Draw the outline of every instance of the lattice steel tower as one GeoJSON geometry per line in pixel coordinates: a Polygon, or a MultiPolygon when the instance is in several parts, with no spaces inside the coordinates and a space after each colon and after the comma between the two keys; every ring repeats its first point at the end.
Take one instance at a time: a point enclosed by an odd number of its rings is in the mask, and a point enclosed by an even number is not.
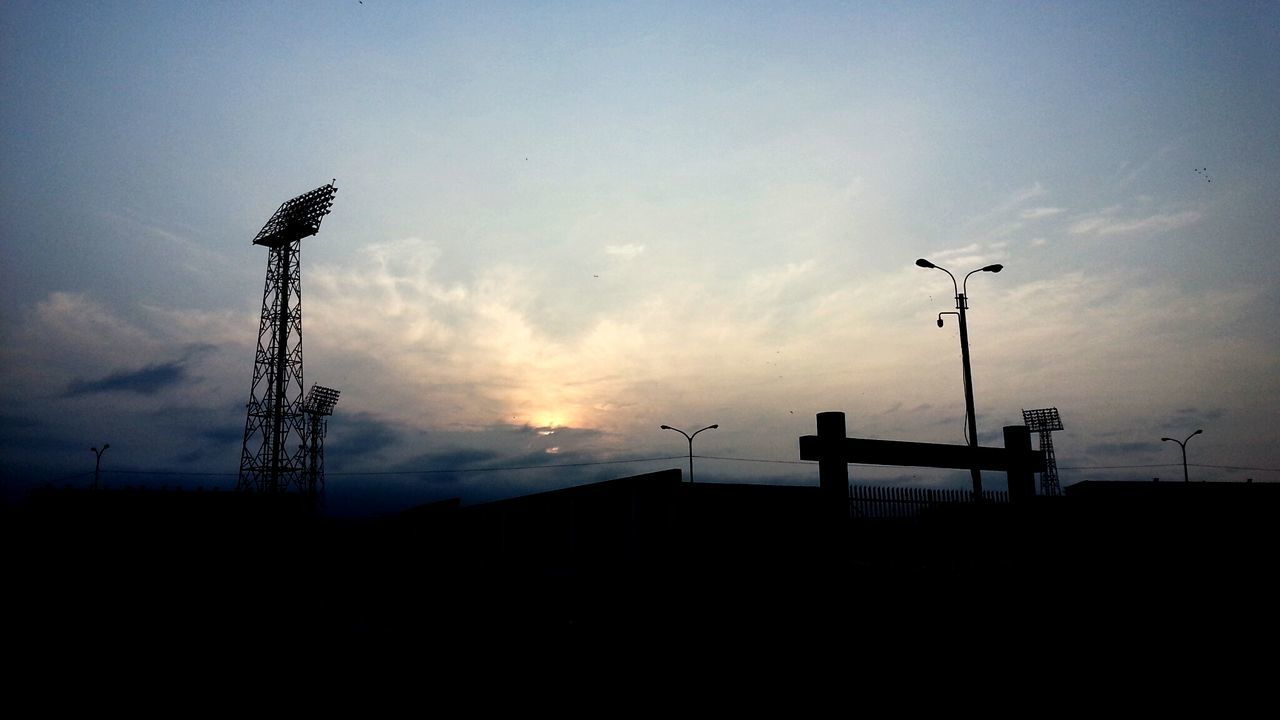
{"type": "Polygon", "coordinates": [[[1064,430],[1057,408],[1045,408],[1047,409],[1023,410],[1024,422],[1030,431],[1039,433],[1039,445],[1045,456],[1045,471],[1041,473],[1041,494],[1047,496],[1057,496],[1062,494],[1059,483],[1055,456],[1052,441],[1052,432],[1064,430]]]}
{"type": "Polygon", "coordinates": [[[303,398],[302,318],[299,254],[301,239],[317,234],[323,217],[329,213],[337,186],[332,182],[282,204],[252,242],[269,250],[257,350],[246,420],[237,490],[272,492],[299,491],[309,493],[318,492],[317,487],[308,481],[307,464],[309,439],[306,432],[303,398]]]}

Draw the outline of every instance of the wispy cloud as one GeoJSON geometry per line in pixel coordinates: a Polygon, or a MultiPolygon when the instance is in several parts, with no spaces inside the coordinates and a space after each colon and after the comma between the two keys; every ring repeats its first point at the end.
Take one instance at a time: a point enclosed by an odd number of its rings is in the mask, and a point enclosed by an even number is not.
{"type": "Polygon", "coordinates": [[[1035,220],[1054,216],[1065,212],[1065,208],[1053,207],[1037,207],[1024,210],[1019,214],[1021,218],[1027,220],[1035,220]]]}
{"type": "Polygon", "coordinates": [[[625,259],[632,259],[643,253],[645,249],[645,245],[630,243],[623,245],[612,245],[606,246],[605,251],[608,255],[621,257],[625,259]]]}
{"type": "Polygon", "coordinates": [[[1166,232],[1193,224],[1202,219],[1203,215],[1200,211],[1185,211],[1178,213],[1161,213],[1139,218],[1122,219],[1103,215],[1097,215],[1080,219],[1073,223],[1068,230],[1071,234],[1084,235],[1090,234],[1105,235],[1112,235],[1166,232]]]}

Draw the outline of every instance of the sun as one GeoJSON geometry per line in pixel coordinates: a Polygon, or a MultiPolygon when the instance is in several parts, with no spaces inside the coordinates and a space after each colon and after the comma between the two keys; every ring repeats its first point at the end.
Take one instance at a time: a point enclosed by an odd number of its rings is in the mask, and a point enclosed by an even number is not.
{"type": "Polygon", "coordinates": [[[557,429],[572,426],[567,413],[561,412],[544,412],[531,415],[531,425],[545,432],[553,432],[557,429]]]}

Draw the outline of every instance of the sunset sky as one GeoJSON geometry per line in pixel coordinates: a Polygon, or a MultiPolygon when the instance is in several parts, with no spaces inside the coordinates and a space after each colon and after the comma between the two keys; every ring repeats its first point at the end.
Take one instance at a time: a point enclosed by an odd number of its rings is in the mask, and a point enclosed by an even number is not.
{"type": "MultiPolygon", "coordinates": [[[[409,2],[3,3],[0,20],[0,472],[9,494],[38,482],[87,484],[101,442],[106,483],[235,487],[267,257],[251,240],[281,202],[337,178],[334,211],[301,247],[305,380],[342,390],[326,443],[332,502],[379,510],[454,496],[475,500],[684,465],[685,440],[659,424],[704,431],[695,444],[697,460],[698,480],[817,483],[816,465],[798,463],[797,436],[814,433],[815,412],[844,410],[850,436],[964,444],[964,401],[957,324],[936,327],[937,313],[954,309],[950,279],[913,263],[924,256],[960,275],[997,261],[1005,271],[970,277],[970,331],[980,441],[999,445],[1001,426],[1021,423],[1021,409],[1058,406],[1067,429],[1054,436],[1063,485],[1088,479],[1182,479],[1181,453],[1161,436],[1187,437],[1193,480],[1280,480],[1280,3],[413,3],[409,2]]],[[[967,472],[853,467],[854,481],[964,487],[967,472]]]]}

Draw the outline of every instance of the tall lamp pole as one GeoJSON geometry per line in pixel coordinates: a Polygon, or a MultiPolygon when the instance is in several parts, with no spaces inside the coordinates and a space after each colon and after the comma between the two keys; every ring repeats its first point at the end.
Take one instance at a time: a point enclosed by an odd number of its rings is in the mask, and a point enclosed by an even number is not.
{"type": "Polygon", "coordinates": [[[104,443],[100,451],[96,446],[90,448],[95,455],[95,469],[93,489],[97,489],[99,485],[100,465],[101,455],[110,447],[109,443],[104,443]]]}
{"type": "MultiPolygon", "coordinates": [[[[976,448],[978,444],[975,407],[973,394],[966,313],[967,307],[967,280],[973,274],[980,272],[999,273],[1004,267],[1000,264],[992,264],[972,271],[965,275],[963,282],[957,284],[955,276],[949,271],[923,258],[916,260],[916,265],[923,268],[943,270],[952,278],[955,295],[957,312],[939,312],[937,322],[938,327],[943,327],[942,314],[957,314],[959,321],[968,434],[967,435],[968,445],[972,448],[976,448]]],[[[976,467],[972,467],[971,474],[975,499],[980,499],[982,490],[981,471],[976,467]]]]}
{"type": "Polygon", "coordinates": [[[692,445],[693,439],[696,435],[705,430],[714,429],[718,428],[718,424],[714,424],[696,431],[690,435],[682,430],[677,428],[666,425],[661,425],[659,429],[668,430],[672,430],[677,432],[684,436],[688,441],[689,453],[689,482],[693,484],[693,458],[692,445]]]}
{"type": "Polygon", "coordinates": [[[1187,468],[1186,443],[1194,436],[1202,433],[1202,429],[1198,429],[1190,435],[1184,440],[1180,441],[1174,438],[1164,437],[1160,439],[1163,441],[1172,441],[1176,443],[1180,446],[1182,453],[1182,459],[1184,470],[1184,482],[1189,482],[1189,477],[1187,468]]]}

